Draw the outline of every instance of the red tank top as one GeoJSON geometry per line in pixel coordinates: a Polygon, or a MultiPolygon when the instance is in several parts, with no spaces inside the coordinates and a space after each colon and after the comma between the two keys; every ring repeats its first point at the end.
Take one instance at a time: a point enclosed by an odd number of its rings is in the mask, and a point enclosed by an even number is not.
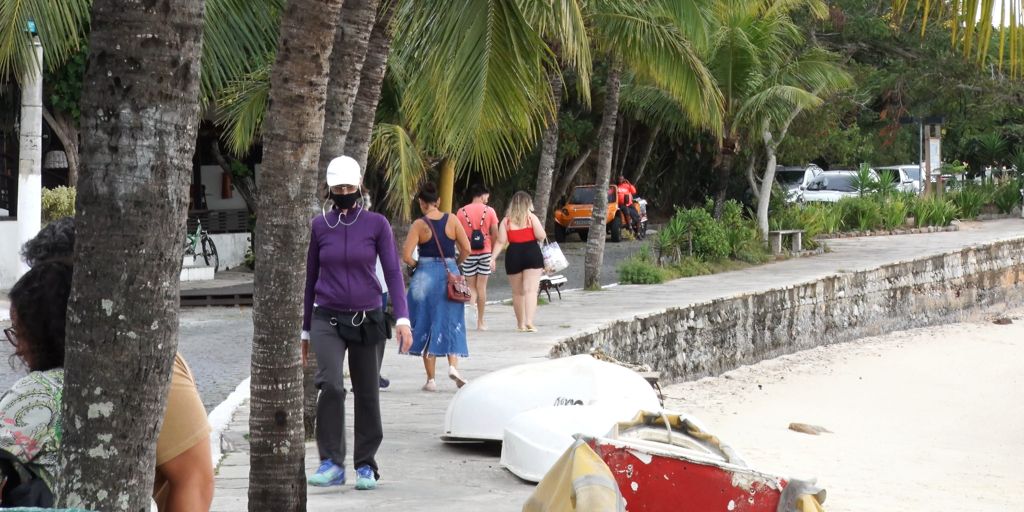
{"type": "Polygon", "coordinates": [[[536,242],[532,227],[532,220],[528,219],[527,227],[522,229],[512,230],[510,224],[510,220],[507,220],[508,233],[508,239],[510,243],[536,242]]]}

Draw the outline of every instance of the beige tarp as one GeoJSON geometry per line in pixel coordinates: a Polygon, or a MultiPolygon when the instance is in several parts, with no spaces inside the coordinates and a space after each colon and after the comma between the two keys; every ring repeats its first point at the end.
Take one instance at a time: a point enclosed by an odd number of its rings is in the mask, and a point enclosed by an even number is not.
{"type": "Polygon", "coordinates": [[[559,459],[540,482],[535,490],[523,507],[523,512],[624,512],[624,502],[609,468],[590,447],[581,436],[577,436],[577,441],[559,459]]]}

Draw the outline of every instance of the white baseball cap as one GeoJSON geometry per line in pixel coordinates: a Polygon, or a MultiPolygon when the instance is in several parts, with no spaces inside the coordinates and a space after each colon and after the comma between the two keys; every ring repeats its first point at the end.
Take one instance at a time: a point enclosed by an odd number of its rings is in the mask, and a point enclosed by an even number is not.
{"type": "Polygon", "coordinates": [[[328,166],[326,176],[327,185],[330,187],[341,185],[360,185],[361,173],[359,165],[354,159],[348,156],[340,156],[332,160],[328,166]]]}

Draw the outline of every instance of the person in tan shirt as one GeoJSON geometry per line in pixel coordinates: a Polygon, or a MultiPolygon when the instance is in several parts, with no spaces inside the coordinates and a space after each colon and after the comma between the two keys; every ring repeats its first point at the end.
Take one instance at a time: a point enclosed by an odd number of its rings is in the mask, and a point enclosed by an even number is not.
{"type": "MultiPolygon", "coordinates": [[[[156,452],[156,471],[153,494],[159,512],[189,512],[208,511],[212,502],[215,484],[209,435],[211,430],[192,372],[181,355],[176,353],[162,427],[158,437],[156,452]]],[[[70,263],[75,239],[74,218],[67,217],[50,223],[22,247],[21,258],[30,267],[47,260],[60,259],[70,263]]],[[[63,323],[65,318],[53,319],[63,323]]]]}

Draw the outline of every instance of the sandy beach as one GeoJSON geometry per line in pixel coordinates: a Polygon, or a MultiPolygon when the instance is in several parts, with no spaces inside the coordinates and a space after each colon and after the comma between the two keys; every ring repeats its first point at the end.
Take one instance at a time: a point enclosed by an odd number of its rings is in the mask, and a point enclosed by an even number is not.
{"type": "Polygon", "coordinates": [[[828,491],[825,509],[832,512],[877,510],[966,511],[1024,510],[1024,415],[1019,408],[1024,401],[1024,309],[1001,314],[1013,320],[1011,325],[994,325],[993,316],[966,323],[908,331],[805,351],[741,368],[718,377],[667,387],[667,408],[695,414],[713,431],[759,468],[798,476],[815,477],[828,491]],[[833,432],[815,436],[788,430],[790,422],[819,425],[833,432]]]}

